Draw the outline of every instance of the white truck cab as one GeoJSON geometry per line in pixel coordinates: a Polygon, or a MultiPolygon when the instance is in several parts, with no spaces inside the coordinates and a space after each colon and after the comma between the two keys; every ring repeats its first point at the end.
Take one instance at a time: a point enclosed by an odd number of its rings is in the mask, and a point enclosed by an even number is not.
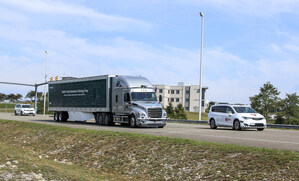
{"type": "Polygon", "coordinates": [[[253,109],[250,106],[241,104],[220,104],[216,105],[212,105],[210,109],[208,115],[208,122],[210,126],[212,129],[216,129],[218,127],[231,127],[236,130],[249,129],[256,129],[260,131],[263,131],[266,126],[266,120],[264,116],[258,113],[253,109]]]}

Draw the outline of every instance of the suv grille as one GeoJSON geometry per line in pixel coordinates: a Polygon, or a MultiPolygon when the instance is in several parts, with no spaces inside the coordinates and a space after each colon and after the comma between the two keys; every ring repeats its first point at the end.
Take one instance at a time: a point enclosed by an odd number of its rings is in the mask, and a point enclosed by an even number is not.
{"type": "Polygon", "coordinates": [[[264,124],[262,123],[255,123],[255,126],[264,126],[264,124]]]}
{"type": "Polygon", "coordinates": [[[148,110],[148,114],[149,118],[161,118],[162,116],[162,108],[149,108],[148,110]]]}
{"type": "Polygon", "coordinates": [[[254,120],[263,120],[263,118],[251,118],[254,120]]]}

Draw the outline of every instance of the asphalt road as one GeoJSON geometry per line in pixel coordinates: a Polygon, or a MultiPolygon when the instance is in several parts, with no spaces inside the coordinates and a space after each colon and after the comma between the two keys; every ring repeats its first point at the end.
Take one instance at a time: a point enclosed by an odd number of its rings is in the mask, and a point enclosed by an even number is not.
{"type": "Polygon", "coordinates": [[[237,131],[227,128],[210,129],[208,125],[194,124],[168,123],[166,127],[162,128],[133,128],[118,126],[99,126],[95,124],[94,120],[91,120],[85,123],[70,121],[62,123],[60,122],[55,122],[52,117],[40,115],[34,116],[15,116],[11,113],[0,113],[0,119],[13,120],[37,123],[42,124],[62,126],[67,127],[100,130],[114,131],[121,132],[131,132],[138,133],[161,136],[175,137],[203,141],[241,145],[258,147],[279,149],[288,150],[293,150],[299,152],[299,130],[266,129],[263,131],[251,130],[237,131]]]}

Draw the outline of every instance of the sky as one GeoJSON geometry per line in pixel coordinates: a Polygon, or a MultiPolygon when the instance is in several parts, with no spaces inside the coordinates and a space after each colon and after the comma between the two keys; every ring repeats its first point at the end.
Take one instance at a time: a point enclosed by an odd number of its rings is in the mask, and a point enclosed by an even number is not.
{"type": "MultiPolygon", "coordinates": [[[[256,95],[265,82],[269,82],[281,92],[280,96],[284,98],[286,93],[299,93],[299,0],[155,0],[51,0],[0,0],[0,82],[13,82],[31,84],[44,82],[46,59],[48,79],[56,76],[60,78],[65,76],[82,77],[111,74],[122,75],[140,75],[146,77],[154,84],[177,85],[178,82],[183,82],[187,85],[199,85],[202,17],[198,13],[203,11],[204,17],[203,48],[203,72],[202,85],[207,87],[206,100],[213,101],[250,104],[249,97],[256,95]]],[[[24,96],[34,88],[29,87],[0,84],[0,92],[5,94],[14,93],[20,93],[24,96]]],[[[37,90],[43,92],[43,86],[37,90]]]]}

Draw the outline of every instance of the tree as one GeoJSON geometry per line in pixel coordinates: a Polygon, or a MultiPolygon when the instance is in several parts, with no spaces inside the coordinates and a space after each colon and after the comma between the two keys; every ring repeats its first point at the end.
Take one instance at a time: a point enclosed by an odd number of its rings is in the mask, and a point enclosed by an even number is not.
{"type": "Polygon", "coordinates": [[[174,119],[174,115],[175,117],[174,112],[174,108],[172,104],[173,103],[169,103],[167,107],[166,108],[167,116],[170,118],[174,119]]]}
{"type": "Polygon", "coordinates": [[[17,99],[16,100],[16,95],[11,93],[12,94],[7,95],[7,99],[11,102],[15,102],[17,99]]]}
{"type": "MultiPolygon", "coordinates": [[[[29,91],[25,97],[31,99],[31,101],[33,101],[35,97],[35,91],[29,91]]],[[[40,100],[41,100],[43,93],[41,92],[37,92],[37,99],[40,100]]]]}
{"type": "Polygon", "coordinates": [[[280,100],[279,100],[278,96],[280,93],[270,82],[266,82],[260,89],[260,93],[259,94],[252,97],[250,97],[251,105],[252,108],[256,110],[262,114],[267,118],[269,118],[270,114],[275,112],[279,110],[278,105],[280,100]]]}
{"type": "Polygon", "coordinates": [[[0,102],[2,102],[6,100],[7,98],[6,94],[0,93],[0,102]]]}
{"type": "Polygon", "coordinates": [[[23,98],[24,97],[20,94],[16,94],[15,97],[16,102],[17,101],[23,98]]]}
{"type": "MultiPolygon", "coordinates": [[[[45,97],[41,96],[41,98],[39,102],[37,104],[37,112],[38,114],[42,114],[44,109],[43,105],[44,107],[44,99],[43,98],[45,97]]],[[[48,97],[48,91],[46,94],[46,103],[45,107],[46,105],[45,110],[45,114],[48,114],[53,112],[49,112],[48,109],[48,100],[49,102],[48,97]]]]}
{"type": "Polygon", "coordinates": [[[299,124],[299,96],[295,93],[291,94],[286,94],[286,98],[285,99],[281,101],[281,112],[282,113],[278,114],[278,118],[276,121],[276,123],[280,123],[281,124],[285,123],[290,124],[299,124]]]}
{"type": "Polygon", "coordinates": [[[284,111],[286,116],[289,117],[294,117],[299,118],[299,96],[295,93],[291,94],[286,94],[286,97],[283,102],[284,102],[283,108],[283,112],[284,111]]]}
{"type": "Polygon", "coordinates": [[[184,107],[183,108],[182,104],[177,104],[179,105],[175,108],[174,113],[175,111],[175,119],[186,120],[187,120],[187,116],[185,112],[184,107]]]}

